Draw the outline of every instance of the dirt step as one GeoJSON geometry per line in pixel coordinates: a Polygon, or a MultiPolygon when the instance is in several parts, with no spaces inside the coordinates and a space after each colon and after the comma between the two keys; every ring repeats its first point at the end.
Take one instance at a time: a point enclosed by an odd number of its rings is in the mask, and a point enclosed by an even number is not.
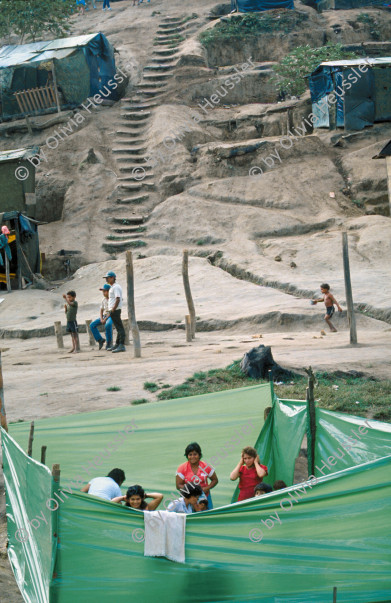
{"type": "Polygon", "coordinates": [[[181,37],[183,42],[184,37],[185,36],[181,35],[181,32],[171,33],[165,33],[161,32],[163,33],[157,33],[156,38],[155,36],[155,41],[166,41],[170,40],[171,41],[176,40],[181,37]]]}
{"type": "Polygon", "coordinates": [[[125,241],[141,239],[140,238],[142,234],[141,232],[139,233],[130,233],[121,235],[115,234],[110,234],[105,237],[106,242],[107,241],[114,241],[112,242],[121,241],[125,241]]]}
{"type": "Polygon", "coordinates": [[[157,30],[157,35],[162,34],[169,34],[184,31],[187,27],[186,23],[181,23],[183,24],[173,25],[164,25],[163,28],[160,24],[157,30]]]}
{"type": "Polygon", "coordinates": [[[157,57],[153,57],[150,59],[152,64],[161,65],[163,60],[164,61],[164,65],[168,65],[171,67],[175,67],[176,64],[178,60],[176,56],[159,56],[157,57]]]}
{"type": "Polygon", "coordinates": [[[172,71],[172,74],[173,73],[171,64],[160,64],[156,65],[149,65],[144,67],[144,71],[161,71],[163,72],[172,71]]]}
{"type": "Polygon", "coordinates": [[[170,24],[168,23],[173,23],[184,22],[185,20],[186,19],[182,16],[183,17],[172,17],[169,16],[162,18],[161,23],[160,21],[159,27],[165,27],[163,26],[170,24]]]}
{"type": "Polygon", "coordinates": [[[125,178],[118,178],[119,185],[119,189],[131,192],[131,191],[136,192],[148,189],[152,191],[155,187],[154,182],[146,181],[145,180],[137,182],[133,181],[129,181],[129,179],[125,178]]]}
{"type": "Polygon", "coordinates": [[[132,113],[121,112],[120,116],[122,120],[126,120],[126,122],[133,122],[129,125],[136,128],[141,128],[147,125],[149,118],[150,117],[145,117],[145,115],[140,119],[136,119],[134,118],[132,113]]]}
{"type": "Polygon", "coordinates": [[[133,197],[119,198],[115,202],[119,205],[124,205],[137,204],[142,203],[150,199],[148,194],[140,194],[142,195],[132,196],[133,197]]]}
{"type": "Polygon", "coordinates": [[[163,88],[167,86],[167,82],[165,81],[142,81],[141,83],[136,85],[136,90],[148,88],[163,88]]]}
{"type": "Polygon", "coordinates": [[[148,176],[153,179],[154,175],[151,171],[153,167],[145,163],[142,166],[141,163],[132,163],[120,165],[118,161],[119,167],[119,172],[124,176],[122,177],[130,180],[141,181],[148,176]]]}
{"type": "Polygon", "coordinates": [[[138,216],[134,215],[136,216],[130,216],[122,218],[123,217],[113,217],[110,221],[116,224],[127,225],[132,225],[136,226],[144,223],[146,217],[142,216],[138,216]]]}
{"type": "MultiPolygon", "coordinates": [[[[120,164],[122,163],[127,164],[132,163],[140,165],[141,164],[146,162],[145,158],[146,152],[144,154],[138,155],[130,154],[126,155],[120,155],[116,156],[117,163],[120,164]]],[[[127,165],[123,167],[130,167],[127,165]]]]}
{"type": "Polygon", "coordinates": [[[139,235],[141,233],[146,231],[146,226],[141,226],[136,225],[132,226],[122,226],[112,227],[111,230],[113,233],[122,234],[135,234],[139,235]]]}
{"type": "MultiPolygon", "coordinates": [[[[137,137],[141,137],[140,136],[144,130],[145,129],[136,129],[128,128],[124,129],[120,128],[122,129],[116,131],[116,135],[121,137],[126,136],[130,137],[130,139],[133,144],[136,144],[137,137]]],[[[145,143],[145,139],[144,138],[140,138],[137,140],[139,140],[141,144],[145,143]]]]}
{"type": "Polygon", "coordinates": [[[109,253],[126,251],[127,249],[131,249],[136,248],[143,247],[147,246],[145,242],[140,240],[128,240],[124,241],[107,243],[102,244],[102,249],[109,253]]]}
{"type": "Polygon", "coordinates": [[[155,46],[162,47],[166,46],[169,49],[173,50],[177,50],[180,44],[183,40],[156,40],[154,44],[155,46]]]}
{"type": "Polygon", "coordinates": [[[132,110],[127,109],[125,113],[121,113],[121,117],[126,117],[126,119],[133,119],[137,121],[145,120],[151,116],[151,111],[142,109],[140,110],[136,110],[132,109],[132,110]]]}
{"type": "Polygon", "coordinates": [[[170,71],[172,72],[156,73],[147,73],[143,75],[143,79],[148,81],[153,80],[159,81],[160,80],[165,80],[171,77],[174,72],[175,71],[170,71]]]}
{"type": "Polygon", "coordinates": [[[117,154],[123,153],[126,155],[142,156],[143,154],[147,152],[147,148],[144,146],[139,145],[141,146],[135,146],[129,147],[131,146],[121,147],[116,147],[112,149],[112,152],[117,154]]]}
{"type": "Polygon", "coordinates": [[[139,90],[139,93],[144,96],[149,97],[156,97],[162,94],[162,92],[167,92],[166,90],[159,88],[144,88],[139,90]]]}
{"type": "Polygon", "coordinates": [[[159,48],[154,50],[154,54],[156,55],[160,55],[164,58],[167,57],[171,57],[174,55],[178,54],[177,49],[178,48],[170,48],[172,49],[166,48],[168,49],[161,48],[159,48]]]}
{"type": "Polygon", "coordinates": [[[131,98],[133,99],[126,99],[126,101],[123,101],[123,108],[125,109],[129,108],[129,110],[148,110],[152,108],[157,106],[158,103],[152,100],[148,102],[142,103],[136,98],[131,98]]]}

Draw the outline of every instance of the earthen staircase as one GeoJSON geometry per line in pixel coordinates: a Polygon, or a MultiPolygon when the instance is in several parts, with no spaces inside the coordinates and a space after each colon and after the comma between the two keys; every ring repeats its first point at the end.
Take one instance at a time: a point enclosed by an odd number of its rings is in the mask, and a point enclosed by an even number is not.
{"type": "Polygon", "coordinates": [[[141,248],[145,246],[146,221],[150,212],[159,201],[155,186],[153,169],[145,160],[148,154],[146,131],[154,108],[164,101],[168,91],[168,86],[178,60],[178,46],[194,28],[194,19],[187,17],[165,17],[159,25],[155,40],[153,55],[150,64],[144,67],[141,81],[136,87],[136,91],[131,97],[122,99],[121,122],[116,133],[116,142],[113,148],[113,153],[116,159],[118,178],[115,193],[111,197],[114,204],[106,209],[110,226],[109,231],[102,249],[111,254],[119,253],[128,249],[141,248]]]}

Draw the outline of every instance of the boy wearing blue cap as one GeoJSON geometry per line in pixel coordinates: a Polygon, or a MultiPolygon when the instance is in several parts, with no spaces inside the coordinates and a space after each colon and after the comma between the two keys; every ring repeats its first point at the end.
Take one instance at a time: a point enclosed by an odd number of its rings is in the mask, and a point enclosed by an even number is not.
{"type": "Polygon", "coordinates": [[[117,331],[116,345],[106,349],[110,352],[110,349],[113,353],[126,351],[125,344],[125,330],[121,318],[121,312],[123,303],[122,290],[121,286],[116,281],[116,274],[112,271],[108,271],[104,277],[110,286],[108,302],[108,310],[113,323],[117,331]]]}
{"type": "Polygon", "coordinates": [[[106,349],[111,348],[112,346],[112,338],[113,324],[112,319],[109,312],[108,302],[110,286],[107,282],[100,290],[103,294],[103,298],[101,303],[100,312],[100,317],[92,322],[90,325],[90,329],[93,336],[99,345],[99,350],[101,350],[106,341],[106,349]],[[101,324],[105,326],[106,340],[102,337],[98,330],[98,326],[101,324]]]}

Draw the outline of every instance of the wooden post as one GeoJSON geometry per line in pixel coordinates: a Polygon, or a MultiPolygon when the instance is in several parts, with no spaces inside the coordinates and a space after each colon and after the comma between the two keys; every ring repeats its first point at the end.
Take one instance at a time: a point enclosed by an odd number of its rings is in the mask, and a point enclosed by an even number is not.
{"type": "Polygon", "coordinates": [[[52,467],[52,476],[54,481],[58,486],[60,479],[60,465],[58,464],[53,464],[52,467]]]}
{"type": "Polygon", "coordinates": [[[8,432],[8,428],[5,408],[4,397],[3,380],[2,371],[1,350],[0,353],[0,412],[1,426],[4,430],[8,432]]]}
{"type": "Polygon", "coordinates": [[[61,111],[58,92],[57,86],[56,75],[55,70],[54,61],[52,61],[52,67],[53,83],[56,101],[58,113],[62,112],[61,111]]]}
{"type": "Polygon", "coordinates": [[[314,475],[315,467],[315,454],[316,432],[316,414],[314,394],[315,376],[310,365],[309,369],[304,369],[308,376],[308,386],[306,389],[307,415],[307,443],[308,469],[309,475],[314,475]]]}
{"type": "Polygon", "coordinates": [[[18,218],[16,218],[14,222],[15,222],[15,231],[16,241],[15,239],[17,254],[17,269],[18,289],[21,290],[22,288],[22,281],[21,262],[22,258],[21,254],[20,239],[20,231],[19,227],[18,218]]]}
{"type": "Polygon", "coordinates": [[[130,345],[129,333],[130,327],[130,321],[129,318],[126,322],[124,321],[125,337],[125,345],[130,345]]]}
{"type": "Polygon", "coordinates": [[[89,337],[89,343],[91,347],[94,347],[96,342],[95,343],[95,339],[91,331],[90,326],[92,320],[87,320],[85,321],[86,325],[86,329],[89,337]]]}
{"type": "Polygon", "coordinates": [[[11,292],[10,273],[10,269],[8,256],[4,250],[5,262],[5,266],[6,280],[7,292],[11,292]]]}
{"type": "Polygon", "coordinates": [[[333,587],[333,603],[337,603],[337,587],[333,587]]]}
{"type": "Polygon", "coordinates": [[[387,176],[388,192],[389,199],[390,213],[390,217],[391,215],[391,156],[387,156],[386,159],[387,176]]]}
{"type": "Polygon", "coordinates": [[[34,421],[31,422],[29,437],[28,444],[28,448],[27,452],[28,456],[32,457],[32,453],[34,434],[34,421]]]}
{"type": "Polygon", "coordinates": [[[191,342],[192,340],[191,318],[190,316],[191,315],[186,315],[185,318],[186,339],[187,342],[191,342]]]}
{"type": "Polygon", "coordinates": [[[40,459],[41,464],[45,464],[46,462],[46,454],[47,446],[42,446],[41,449],[41,461],[40,459]]]}
{"type": "Polygon", "coordinates": [[[140,336],[138,327],[136,319],[135,309],[134,294],[134,276],[132,255],[132,251],[126,251],[126,263],[127,285],[127,293],[128,315],[128,319],[131,323],[131,327],[133,340],[134,352],[134,356],[137,358],[141,357],[141,347],[140,336]]]}
{"type": "Polygon", "coordinates": [[[62,331],[61,321],[56,321],[54,324],[54,329],[57,340],[57,344],[59,349],[63,349],[64,348],[64,344],[63,340],[62,331]]]}
{"type": "Polygon", "coordinates": [[[349,258],[348,243],[347,233],[343,231],[342,236],[343,258],[344,277],[347,307],[347,312],[350,329],[350,344],[357,344],[357,335],[353,301],[351,282],[350,273],[349,258]]]}
{"type": "Polygon", "coordinates": [[[186,299],[189,311],[191,321],[191,325],[192,337],[195,338],[196,322],[196,317],[194,305],[191,292],[189,279],[188,268],[188,250],[183,250],[182,272],[183,282],[184,286],[186,299]]]}

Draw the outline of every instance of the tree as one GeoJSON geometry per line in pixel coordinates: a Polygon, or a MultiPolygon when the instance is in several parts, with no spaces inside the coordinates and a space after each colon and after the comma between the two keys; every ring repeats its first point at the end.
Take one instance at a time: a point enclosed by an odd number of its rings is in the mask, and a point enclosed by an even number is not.
{"type": "Polygon", "coordinates": [[[357,58],[356,54],[352,52],[344,50],[341,44],[329,44],[318,48],[311,48],[309,45],[296,47],[291,53],[284,57],[280,63],[273,68],[277,76],[273,78],[279,93],[298,96],[304,93],[307,88],[307,80],[305,79],[321,62],[346,59],[357,58]]]}
{"type": "Polygon", "coordinates": [[[61,37],[69,31],[70,27],[68,20],[74,10],[75,4],[74,0],[0,0],[0,36],[9,38],[11,34],[16,34],[20,38],[19,43],[26,41],[36,41],[49,33],[56,37],[61,37]]]}

